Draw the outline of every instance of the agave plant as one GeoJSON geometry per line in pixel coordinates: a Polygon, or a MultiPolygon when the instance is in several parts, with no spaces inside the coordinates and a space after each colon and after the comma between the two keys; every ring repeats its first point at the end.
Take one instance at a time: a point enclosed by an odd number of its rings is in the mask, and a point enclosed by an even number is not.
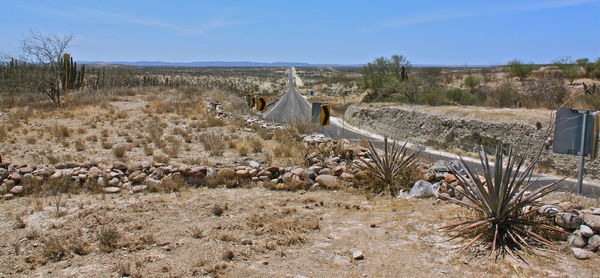
{"type": "Polygon", "coordinates": [[[417,150],[409,154],[406,145],[406,143],[400,147],[396,144],[395,140],[388,144],[388,138],[384,137],[384,144],[383,153],[379,154],[376,149],[370,141],[368,140],[371,157],[373,161],[369,162],[361,158],[362,163],[361,168],[369,173],[371,177],[375,179],[375,185],[371,188],[374,192],[379,193],[384,191],[387,189],[393,197],[404,175],[411,175],[410,169],[421,151],[417,150]]]}
{"type": "Polygon", "coordinates": [[[500,146],[498,146],[495,153],[495,165],[491,166],[486,153],[482,146],[479,154],[481,166],[483,170],[483,180],[468,167],[462,159],[459,165],[462,169],[458,169],[455,165],[448,163],[447,166],[457,178],[463,189],[462,194],[466,199],[460,200],[448,197],[443,197],[450,201],[476,211],[475,217],[466,221],[439,228],[456,232],[454,239],[461,238],[466,242],[459,252],[463,251],[472,246],[479,245],[483,246],[491,252],[496,252],[497,257],[506,254],[523,259],[519,253],[514,251],[522,250],[526,252],[533,251],[532,246],[552,245],[551,241],[542,236],[545,230],[562,231],[559,229],[545,223],[533,216],[533,210],[526,210],[538,199],[560,188],[560,180],[534,189],[532,179],[533,170],[540,157],[539,155],[532,159],[528,166],[524,168],[525,158],[517,160],[510,146],[505,166],[505,157],[500,146]]]}

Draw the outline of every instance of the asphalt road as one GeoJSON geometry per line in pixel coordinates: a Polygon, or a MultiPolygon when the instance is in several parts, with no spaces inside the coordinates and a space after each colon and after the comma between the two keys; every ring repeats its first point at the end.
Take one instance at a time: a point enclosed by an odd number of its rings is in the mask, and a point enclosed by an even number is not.
{"type": "MultiPolygon", "coordinates": [[[[358,141],[362,139],[370,140],[376,148],[383,148],[383,137],[379,135],[369,133],[358,128],[350,125],[340,118],[332,117],[330,125],[323,127],[321,133],[330,137],[338,139],[347,139],[353,141],[358,141]]],[[[283,114],[300,114],[292,116],[299,118],[310,117],[310,115],[299,115],[306,113],[307,109],[310,105],[304,98],[294,97],[290,97],[293,95],[299,96],[300,95],[295,89],[295,81],[292,74],[293,68],[291,68],[288,75],[288,91],[285,95],[290,95],[289,99],[285,96],[281,99],[286,99],[284,108],[280,103],[275,104],[275,109],[264,114],[272,115],[277,114],[277,117],[268,117],[276,121],[283,122],[288,122],[282,119],[278,120],[283,114]]],[[[428,160],[433,161],[443,160],[448,161],[459,159],[456,154],[430,149],[423,146],[417,146],[409,143],[408,142],[407,147],[414,152],[417,148],[421,150],[421,157],[428,160]]],[[[532,178],[535,187],[543,186],[562,179],[562,177],[542,174],[534,174],[532,178]]],[[[590,197],[600,198],[600,184],[584,182],[582,186],[582,195],[590,197]]],[[[569,178],[562,181],[562,191],[571,192],[576,192],[577,180],[569,178]]],[[[464,160],[468,167],[476,171],[482,170],[478,159],[463,157],[464,160]]],[[[396,142],[403,145],[406,142],[396,142]]]]}

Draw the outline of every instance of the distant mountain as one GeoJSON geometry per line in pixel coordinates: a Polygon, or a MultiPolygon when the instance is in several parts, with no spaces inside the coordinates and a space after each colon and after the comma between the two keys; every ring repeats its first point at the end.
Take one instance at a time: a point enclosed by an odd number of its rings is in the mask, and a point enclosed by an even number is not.
{"type": "Polygon", "coordinates": [[[105,62],[104,61],[78,61],[78,63],[85,64],[106,64],[115,65],[138,66],[167,67],[293,67],[361,67],[364,65],[358,64],[354,65],[332,64],[314,64],[295,62],[271,62],[273,63],[236,61],[228,62],[220,61],[198,62],[173,62],[151,61],[126,62],[122,61],[105,62]]]}

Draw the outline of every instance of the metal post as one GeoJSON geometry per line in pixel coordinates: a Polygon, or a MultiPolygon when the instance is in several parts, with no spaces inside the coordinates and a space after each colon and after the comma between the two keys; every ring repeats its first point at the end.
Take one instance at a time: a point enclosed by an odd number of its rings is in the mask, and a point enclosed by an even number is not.
{"type": "Polygon", "coordinates": [[[585,164],[585,144],[586,140],[587,122],[587,112],[583,112],[583,122],[581,136],[580,158],[579,168],[578,175],[577,192],[578,194],[582,194],[582,188],[583,180],[585,169],[584,170],[585,164]]]}

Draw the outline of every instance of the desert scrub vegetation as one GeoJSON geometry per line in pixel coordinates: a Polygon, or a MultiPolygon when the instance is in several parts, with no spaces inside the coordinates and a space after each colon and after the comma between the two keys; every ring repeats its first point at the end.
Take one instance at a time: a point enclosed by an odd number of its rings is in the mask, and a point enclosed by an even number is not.
{"type": "Polygon", "coordinates": [[[395,196],[400,189],[409,189],[413,182],[421,176],[415,162],[421,152],[417,150],[411,153],[405,144],[400,147],[394,139],[390,144],[385,136],[384,143],[383,152],[380,154],[370,141],[368,143],[373,162],[369,162],[361,158],[362,163],[358,166],[369,175],[373,181],[365,184],[366,189],[375,193],[381,193],[387,191],[391,196],[395,196]]]}
{"type": "Polygon", "coordinates": [[[501,146],[497,146],[495,154],[495,165],[491,166],[486,152],[481,146],[480,161],[483,171],[483,178],[473,171],[461,160],[460,169],[449,163],[447,165],[451,171],[458,179],[463,188],[460,193],[469,201],[460,200],[450,197],[444,197],[457,204],[473,210],[475,214],[468,220],[440,228],[454,232],[465,243],[461,251],[475,245],[480,245],[491,253],[495,253],[496,257],[503,256],[507,254],[520,259],[525,259],[519,252],[534,252],[532,246],[543,246],[552,245],[552,242],[544,237],[544,230],[561,232],[561,230],[534,217],[532,211],[526,211],[525,207],[530,206],[537,200],[554,191],[559,190],[561,180],[542,186],[536,189],[532,188],[531,176],[540,156],[534,157],[525,168],[525,158],[517,159],[511,146],[506,157],[501,146]]]}
{"type": "Polygon", "coordinates": [[[212,132],[205,132],[199,136],[199,140],[203,145],[205,150],[209,152],[211,155],[218,156],[222,156],[228,146],[229,142],[228,138],[225,137],[222,133],[212,132]]]}

